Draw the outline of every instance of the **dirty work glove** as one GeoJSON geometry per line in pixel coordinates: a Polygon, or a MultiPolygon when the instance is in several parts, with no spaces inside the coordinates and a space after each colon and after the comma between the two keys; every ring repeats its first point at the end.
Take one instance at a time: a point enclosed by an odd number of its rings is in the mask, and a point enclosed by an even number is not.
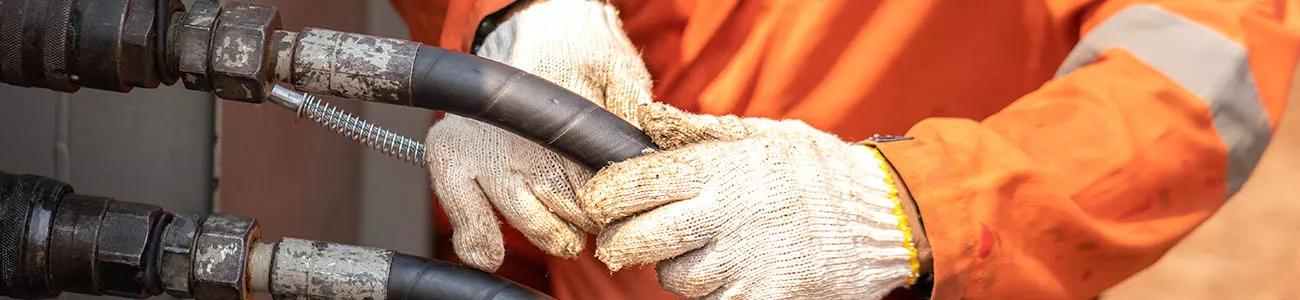
{"type": "Polygon", "coordinates": [[[916,276],[916,258],[906,217],[883,159],[871,147],[851,144],[800,122],[687,114],[664,104],[644,105],[639,116],[643,128],[664,151],[609,166],[598,173],[579,191],[579,204],[600,224],[607,224],[598,236],[596,256],[613,270],[630,265],[657,262],[661,286],[682,296],[715,299],[878,299],[916,276]]]}
{"type": "MultiPolygon", "coordinates": [[[[455,251],[465,264],[490,272],[501,265],[505,253],[499,222],[493,213],[493,206],[507,222],[521,232],[537,247],[549,254],[566,257],[576,256],[584,246],[584,229],[594,230],[595,224],[576,206],[574,190],[592,175],[583,167],[528,140],[484,123],[456,116],[449,115],[430,128],[426,141],[429,151],[429,168],[432,186],[453,227],[452,243],[455,251]]],[[[506,63],[559,84],[599,104],[631,122],[637,105],[651,101],[649,76],[638,53],[623,33],[616,11],[604,1],[574,0],[552,0],[529,4],[514,12],[487,37],[478,55],[506,63]]]]}

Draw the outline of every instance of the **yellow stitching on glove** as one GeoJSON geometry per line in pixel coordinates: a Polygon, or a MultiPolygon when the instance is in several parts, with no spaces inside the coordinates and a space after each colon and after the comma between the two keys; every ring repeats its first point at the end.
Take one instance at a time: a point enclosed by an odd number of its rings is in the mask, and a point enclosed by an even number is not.
{"type": "Polygon", "coordinates": [[[909,253],[909,265],[911,271],[907,279],[907,285],[911,285],[915,283],[919,274],[920,267],[918,252],[914,244],[912,232],[908,223],[908,218],[903,208],[902,200],[900,199],[898,189],[893,178],[890,166],[880,151],[874,146],[867,144],[862,144],[871,149],[873,156],[881,162],[880,167],[884,173],[884,181],[889,187],[889,198],[894,204],[893,213],[898,219],[898,229],[903,233],[904,239],[902,245],[909,253]]]}

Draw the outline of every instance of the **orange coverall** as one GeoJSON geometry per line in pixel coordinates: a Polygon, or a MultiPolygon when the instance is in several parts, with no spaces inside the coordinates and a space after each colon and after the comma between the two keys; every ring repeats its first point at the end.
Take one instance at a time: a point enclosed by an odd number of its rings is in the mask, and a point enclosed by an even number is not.
{"type": "MultiPolygon", "coordinates": [[[[1171,1],[1077,0],[929,1],[908,0],[796,1],[685,0],[615,1],[628,35],[641,50],[654,80],[655,99],[701,113],[799,119],[851,141],[877,134],[906,134],[914,139],[880,144],[917,202],[934,255],[936,298],[1090,298],[1152,263],[1219,208],[1250,174],[1289,98],[1297,97],[1297,54],[1300,50],[1300,4],[1292,0],[1171,1]]],[[[501,273],[536,284],[560,298],[617,299],[662,296],[651,268],[611,274],[586,251],[578,260],[543,256],[516,233],[507,233],[508,260],[501,273]]],[[[511,0],[394,0],[418,41],[465,51],[483,17],[504,8],[511,0]]]]}

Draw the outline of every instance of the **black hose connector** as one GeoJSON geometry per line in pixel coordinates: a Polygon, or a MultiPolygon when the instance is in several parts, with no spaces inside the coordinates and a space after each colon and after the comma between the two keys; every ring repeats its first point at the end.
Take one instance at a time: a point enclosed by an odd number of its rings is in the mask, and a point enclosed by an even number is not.
{"type": "Polygon", "coordinates": [[[414,62],[411,92],[413,105],[446,112],[482,121],[518,134],[568,156],[592,169],[596,169],[653,151],[656,147],[647,135],[621,118],[579,95],[547,80],[501,63],[470,55],[423,45],[419,50],[414,62]]]}
{"type": "Polygon", "coordinates": [[[0,172],[0,296],[29,299],[54,297],[60,294],[49,281],[47,259],[50,254],[50,238],[55,212],[62,198],[73,191],[70,186],[52,179],[29,175],[13,175],[0,172]]]}
{"type": "Polygon", "coordinates": [[[525,286],[485,272],[445,262],[397,253],[392,258],[387,287],[387,296],[389,300],[422,300],[445,299],[484,300],[531,299],[553,299],[543,293],[530,289],[525,286]]]}

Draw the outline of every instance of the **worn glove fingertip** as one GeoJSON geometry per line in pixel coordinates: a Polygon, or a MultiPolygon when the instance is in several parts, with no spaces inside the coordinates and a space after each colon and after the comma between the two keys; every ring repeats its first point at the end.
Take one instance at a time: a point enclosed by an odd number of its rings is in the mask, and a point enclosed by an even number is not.
{"type": "Polygon", "coordinates": [[[616,272],[626,266],[626,263],[623,259],[623,255],[621,255],[616,251],[612,251],[603,247],[597,246],[594,256],[600,261],[606,265],[611,272],[616,272]]]}
{"type": "Polygon", "coordinates": [[[611,272],[618,271],[624,267],[648,263],[637,251],[638,250],[635,233],[624,230],[628,224],[625,220],[608,225],[596,238],[594,256],[608,267],[611,272]]]}
{"type": "Polygon", "coordinates": [[[540,241],[545,244],[536,245],[549,255],[566,258],[576,257],[585,248],[585,237],[582,231],[573,226],[567,226],[568,231],[556,232],[552,232],[550,236],[543,239],[538,239],[530,238],[535,244],[540,241]]]}
{"type": "Polygon", "coordinates": [[[478,269],[489,272],[493,272],[499,268],[504,260],[504,249],[500,251],[461,250],[457,250],[457,255],[465,264],[478,269]]]}
{"type": "Polygon", "coordinates": [[[719,116],[692,114],[666,104],[658,103],[648,103],[640,106],[638,110],[638,119],[643,130],[657,145],[666,150],[674,149],[710,141],[727,141],[740,139],[750,136],[752,130],[746,120],[732,115],[719,116]]]}
{"type": "Polygon", "coordinates": [[[690,119],[691,115],[667,104],[651,102],[640,105],[637,110],[637,120],[640,126],[655,144],[666,150],[680,147],[691,144],[695,140],[699,139],[690,119]]]}
{"type": "Polygon", "coordinates": [[[596,247],[593,252],[595,258],[605,264],[611,272],[615,272],[625,266],[624,256],[616,249],[611,249],[608,245],[613,233],[610,231],[618,229],[618,224],[611,224],[598,234],[597,234],[595,243],[596,247]]]}
{"type": "Polygon", "coordinates": [[[609,260],[604,256],[598,252],[595,256],[599,260],[606,265],[610,272],[616,272],[620,270],[625,266],[620,263],[614,262],[609,260]]]}
{"type": "Polygon", "coordinates": [[[609,223],[613,221],[613,217],[604,210],[604,204],[609,193],[605,187],[607,181],[604,176],[597,174],[585,185],[579,188],[577,192],[577,200],[579,207],[587,216],[592,222],[594,232],[598,232],[604,229],[609,223]]]}
{"type": "MultiPolygon", "coordinates": [[[[460,260],[467,265],[485,271],[492,272],[499,268],[504,260],[505,252],[503,240],[501,234],[491,234],[486,232],[486,228],[478,228],[480,229],[458,230],[454,231],[452,237],[453,249],[460,260]]],[[[492,228],[494,230],[500,229],[492,228]]]]}
{"type": "Polygon", "coordinates": [[[581,243],[573,243],[575,244],[570,244],[563,248],[563,252],[555,253],[553,255],[564,258],[572,258],[576,257],[580,254],[584,247],[581,243]]]}
{"type": "Polygon", "coordinates": [[[692,148],[684,148],[675,150],[655,153],[611,165],[600,171],[579,190],[578,201],[582,210],[602,228],[612,222],[659,207],[665,204],[696,197],[708,180],[708,175],[702,173],[700,165],[710,165],[718,163],[711,158],[718,154],[708,149],[692,148]]]}

